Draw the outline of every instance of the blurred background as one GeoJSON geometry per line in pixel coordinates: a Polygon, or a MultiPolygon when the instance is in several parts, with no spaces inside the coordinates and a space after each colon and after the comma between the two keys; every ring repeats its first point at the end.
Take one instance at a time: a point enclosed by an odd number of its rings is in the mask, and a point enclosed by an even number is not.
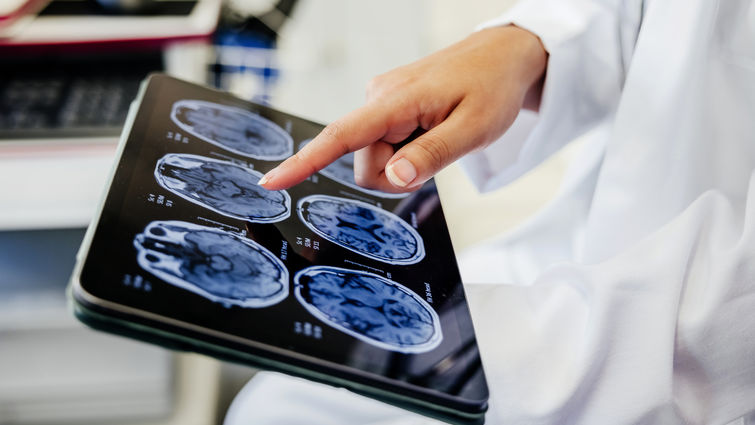
{"type": "MultiPolygon", "coordinates": [[[[365,86],[371,77],[419,58],[464,37],[479,24],[504,12],[516,0],[482,0],[471,2],[444,0],[384,0],[376,3],[339,0],[0,0],[0,424],[220,424],[230,401],[255,371],[193,354],[175,353],[151,346],[90,331],[74,320],[66,305],[65,289],[81,239],[102,193],[126,112],[142,78],[154,70],[234,92],[244,99],[253,100],[324,124],[363,104],[365,86]]],[[[523,222],[554,195],[571,153],[566,150],[505,189],[480,195],[455,164],[439,174],[437,181],[456,252],[523,222]]]]}

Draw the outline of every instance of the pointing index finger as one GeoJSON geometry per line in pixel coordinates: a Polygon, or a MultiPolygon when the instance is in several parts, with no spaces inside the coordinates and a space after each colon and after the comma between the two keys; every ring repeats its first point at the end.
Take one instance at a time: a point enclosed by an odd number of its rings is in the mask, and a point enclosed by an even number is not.
{"type": "Polygon", "coordinates": [[[342,118],[325,127],[314,139],[299,151],[287,159],[260,179],[259,184],[269,190],[276,190],[285,189],[299,183],[347,153],[352,152],[379,140],[386,134],[388,126],[388,112],[375,106],[365,106],[351,112],[342,118]]]}

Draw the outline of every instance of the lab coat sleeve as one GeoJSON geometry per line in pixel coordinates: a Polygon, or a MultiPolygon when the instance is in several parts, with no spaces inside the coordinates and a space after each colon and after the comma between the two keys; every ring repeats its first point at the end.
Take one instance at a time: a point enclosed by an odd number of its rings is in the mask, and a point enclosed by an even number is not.
{"type": "MultiPolygon", "coordinates": [[[[553,264],[530,285],[465,285],[490,392],[486,424],[548,425],[555,424],[755,424],[755,339],[751,337],[755,324],[755,267],[751,261],[755,246],[755,176],[753,172],[745,208],[717,191],[706,192],[675,220],[611,260],[589,265],[570,263],[553,264]]],[[[262,373],[249,383],[229,411],[224,425],[300,423],[316,424],[433,425],[441,424],[340,390],[262,373]]]]}
{"type": "Polygon", "coordinates": [[[755,339],[751,338],[755,324],[755,270],[751,257],[755,249],[755,173],[751,174],[746,206],[716,190],[706,192],[676,219],[627,250],[606,261],[588,265],[569,263],[554,264],[529,285],[467,285],[467,292],[491,392],[489,423],[541,424],[562,423],[599,424],[725,424],[751,412],[751,421],[736,424],[755,423],[755,339]]]}
{"type": "Polygon", "coordinates": [[[549,55],[544,87],[539,114],[523,110],[507,133],[484,150],[466,156],[460,163],[480,191],[493,190],[510,182],[530,170],[571,141],[591,129],[614,112],[622,89],[625,69],[639,27],[641,3],[635,1],[605,0],[523,0],[503,16],[478,27],[483,28],[513,24],[530,31],[541,39],[549,55]]]}

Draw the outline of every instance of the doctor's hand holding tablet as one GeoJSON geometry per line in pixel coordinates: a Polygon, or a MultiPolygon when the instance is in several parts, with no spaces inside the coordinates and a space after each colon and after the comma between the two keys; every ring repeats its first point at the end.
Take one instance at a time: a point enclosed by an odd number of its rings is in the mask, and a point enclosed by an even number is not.
{"type": "Polygon", "coordinates": [[[464,40],[418,61],[391,71],[375,78],[368,87],[366,104],[327,126],[311,143],[265,175],[260,181],[263,187],[272,190],[288,188],[302,181],[346,153],[355,152],[355,180],[362,186],[392,193],[413,191],[446,166],[468,153],[483,148],[503,134],[513,122],[521,108],[537,109],[548,55],[539,39],[531,33],[514,25],[478,31],[464,40]],[[427,131],[396,151],[395,146],[419,129],[427,131]]]}

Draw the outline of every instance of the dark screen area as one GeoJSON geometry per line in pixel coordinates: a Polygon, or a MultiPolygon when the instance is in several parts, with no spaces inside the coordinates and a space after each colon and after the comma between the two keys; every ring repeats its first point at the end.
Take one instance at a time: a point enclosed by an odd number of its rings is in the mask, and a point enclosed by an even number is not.
{"type": "Polygon", "coordinates": [[[296,148],[322,130],[320,125],[212,90],[159,75],[151,77],[121,156],[81,274],[82,289],[102,299],[257,342],[447,394],[478,400],[487,398],[487,389],[455,258],[438,195],[432,180],[406,198],[380,197],[319,173],[287,191],[289,211],[285,212],[285,196],[275,197],[258,209],[256,188],[242,183],[272,169],[281,159],[256,159],[251,156],[289,155],[284,149],[257,152],[235,144],[238,138],[253,140],[256,136],[244,122],[275,123],[259,131],[296,148]],[[252,202],[231,204],[223,196],[237,199],[240,193],[252,202]],[[239,109],[255,116],[245,122],[239,109]],[[183,104],[195,107],[194,111],[178,111],[183,104]],[[261,283],[255,288],[245,284],[254,278],[261,283]],[[214,182],[195,183],[211,176],[214,182]],[[208,122],[217,122],[220,128],[208,127],[208,122]],[[229,175],[227,184],[216,183],[229,175]]]}
{"type": "Polygon", "coordinates": [[[65,54],[46,54],[42,56],[22,55],[0,55],[0,132],[0,144],[8,141],[16,142],[20,139],[43,139],[51,143],[72,138],[83,139],[88,137],[107,136],[115,138],[121,133],[129,106],[137,94],[140,83],[149,73],[164,70],[162,52],[135,52],[112,54],[97,53],[93,54],[64,52],[65,54]]]}
{"type": "MultiPolygon", "coordinates": [[[[116,14],[120,16],[129,15],[156,16],[177,16],[189,15],[196,4],[197,0],[179,0],[163,1],[145,2],[146,6],[139,8],[130,8],[135,10],[118,10],[113,7],[108,8],[94,0],[53,0],[38,14],[42,16],[77,16],[110,15],[116,14]]],[[[107,4],[112,2],[104,2],[107,4]]]]}

